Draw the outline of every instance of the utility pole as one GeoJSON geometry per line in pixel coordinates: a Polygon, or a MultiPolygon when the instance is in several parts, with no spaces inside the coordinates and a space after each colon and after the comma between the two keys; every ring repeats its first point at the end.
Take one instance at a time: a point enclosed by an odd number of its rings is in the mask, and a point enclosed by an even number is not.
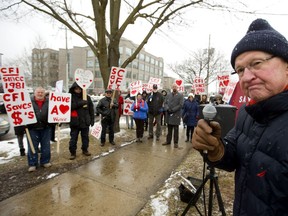
{"type": "Polygon", "coordinates": [[[207,66],[207,74],[206,87],[207,95],[208,93],[208,85],[210,77],[210,57],[211,53],[210,48],[210,35],[209,33],[208,46],[208,51],[207,66]]]}

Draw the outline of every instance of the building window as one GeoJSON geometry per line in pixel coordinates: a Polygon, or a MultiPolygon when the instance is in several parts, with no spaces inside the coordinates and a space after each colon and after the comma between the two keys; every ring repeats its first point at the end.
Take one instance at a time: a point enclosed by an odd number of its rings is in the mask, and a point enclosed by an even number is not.
{"type": "Polygon", "coordinates": [[[87,50],[87,57],[94,57],[94,52],[93,54],[92,50],[87,50]]]}
{"type": "Polygon", "coordinates": [[[134,61],[132,63],[132,67],[136,69],[138,69],[138,62],[134,61]]]}
{"type": "Polygon", "coordinates": [[[93,68],[93,60],[87,60],[86,65],[87,68],[93,68]]]}
{"type": "Polygon", "coordinates": [[[150,57],[146,55],[145,62],[150,63],[150,57]]]}
{"type": "Polygon", "coordinates": [[[139,69],[143,71],[144,71],[145,67],[144,69],[144,64],[139,63],[141,64],[139,64],[139,69]]]}
{"type": "Polygon", "coordinates": [[[131,78],[131,71],[127,71],[126,78],[131,78]]]}
{"type": "Polygon", "coordinates": [[[123,47],[119,47],[119,53],[122,54],[123,54],[123,47]]]}
{"type": "Polygon", "coordinates": [[[149,72],[149,65],[145,65],[145,72],[149,72]]]}
{"type": "Polygon", "coordinates": [[[131,56],[132,54],[132,49],[131,49],[127,47],[125,49],[126,56],[131,56]]]}
{"type": "Polygon", "coordinates": [[[139,58],[139,60],[144,61],[145,59],[145,55],[140,53],[139,58]]]}
{"type": "Polygon", "coordinates": [[[153,64],[155,64],[155,59],[153,58],[151,58],[151,64],[155,65],[153,64]]]}

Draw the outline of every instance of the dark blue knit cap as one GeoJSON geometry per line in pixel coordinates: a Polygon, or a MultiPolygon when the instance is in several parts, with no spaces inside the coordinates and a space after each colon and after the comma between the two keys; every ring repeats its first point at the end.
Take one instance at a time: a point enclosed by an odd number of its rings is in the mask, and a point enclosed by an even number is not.
{"type": "Polygon", "coordinates": [[[266,20],[262,19],[257,19],[251,23],[246,34],[237,44],[234,48],[232,52],[231,59],[231,64],[234,69],[235,65],[235,61],[236,57],[245,52],[250,51],[261,51],[266,52],[281,58],[288,62],[288,43],[285,37],[273,28],[271,26],[266,20]]]}

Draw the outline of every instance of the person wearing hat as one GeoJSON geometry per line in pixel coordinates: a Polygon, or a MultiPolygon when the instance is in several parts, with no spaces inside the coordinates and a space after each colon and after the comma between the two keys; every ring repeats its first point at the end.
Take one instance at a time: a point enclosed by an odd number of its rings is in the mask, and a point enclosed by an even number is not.
{"type": "Polygon", "coordinates": [[[265,19],[257,19],[250,24],[246,34],[238,43],[232,51],[231,60],[231,64],[239,78],[240,87],[246,96],[250,98],[248,102],[240,108],[234,128],[222,139],[221,136],[221,125],[213,120],[209,124],[204,120],[199,120],[197,126],[194,131],[192,142],[193,147],[201,152],[204,150],[208,151],[207,158],[209,164],[228,171],[235,171],[235,198],[234,202],[233,215],[259,215],[263,216],[280,215],[288,215],[288,132],[288,43],[285,37],[278,32],[265,19]]]}
{"type": "Polygon", "coordinates": [[[151,94],[149,96],[147,101],[148,107],[148,130],[149,134],[148,139],[153,139],[154,135],[153,131],[154,123],[154,119],[156,123],[156,141],[158,141],[160,140],[161,130],[161,114],[163,109],[163,105],[164,99],[161,93],[157,91],[158,87],[157,84],[153,84],[153,90],[151,94]]]}
{"type": "Polygon", "coordinates": [[[83,100],[83,91],[81,87],[75,82],[74,82],[70,88],[69,91],[72,97],[71,102],[71,112],[70,129],[70,133],[69,150],[71,155],[70,160],[76,159],[76,154],[78,137],[81,132],[81,137],[82,145],[81,147],[83,155],[88,156],[92,154],[88,151],[89,145],[89,127],[94,125],[94,111],[93,104],[91,98],[87,94],[87,100],[83,100]]]}
{"type": "Polygon", "coordinates": [[[194,131],[194,128],[197,124],[197,120],[199,115],[199,111],[198,104],[194,99],[194,95],[193,93],[189,93],[188,95],[188,99],[184,101],[182,116],[183,121],[187,127],[186,132],[186,138],[185,142],[188,142],[192,140],[192,136],[194,131]]]}
{"type": "MultiPolygon", "coordinates": [[[[130,129],[134,129],[134,124],[133,115],[126,115],[126,124],[129,130],[130,129]]],[[[126,97],[125,95],[125,99],[129,99],[134,102],[135,100],[135,96],[131,96],[130,89],[126,90],[128,91],[126,97]]]]}
{"type": "Polygon", "coordinates": [[[118,104],[116,99],[114,97],[113,102],[111,97],[113,92],[110,88],[105,91],[105,97],[100,100],[96,108],[98,113],[101,114],[101,123],[102,129],[101,136],[100,138],[101,142],[100,146],[102,147],[105,145],[106,139],[106,131],[108,127],[109,133],[109,141],[111,145],[115,145],[114,138],[114,125],[117,109],[118,111],[118,104]]]}

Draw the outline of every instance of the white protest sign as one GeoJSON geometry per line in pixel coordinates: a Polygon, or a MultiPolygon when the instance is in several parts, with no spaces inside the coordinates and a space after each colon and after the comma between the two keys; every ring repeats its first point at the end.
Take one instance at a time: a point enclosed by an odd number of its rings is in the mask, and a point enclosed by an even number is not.
{"type": "Polygon", "coordinates": [[[91,85],[93,81],[93,77],[94,77],[92,72],[90,70],[86,70],[78,68],[78,70],[77,68],[74,75],[76,83],[83,89],[85,90],[91,85]]]}
{"type": "Polygon", "coordinates": [[[98,123],[95,123],[91,130],[91,135],[98,139],[100,139],[102,130],[102,128],[101,124],[97,122],[98,123]]]}
{"type": "Polygon", "coordinates": [[[131,107],[134,102],[134,100],[131,100],[128,98],[124,100],[123,109],[123,115],[134,115],[132,114],[135,112],[131,111],[131,107]]]}
{"type": "Polygon", "coordinates": [[[50,92],[49,97],[49,107],[48,122],[51,123],[59,123],[70,122],[71,115],[71,94],[69,93],[62,93],[50,92]]]}
{"type": "Polygon", "coordinates": [[[185,91],[184,87],[184,83],[182,79],[177,79],[176,78],[175,83],[177,86],[177,90],[180,92],[184,92],[185,91]]]}
{"type": "Polygon", "coordinates": [[[117,67],[112,67],[111,70],[109,79],[107,89],[118,90],[120,90],[120,87],[126,76],[126,69],[117,67]]]}
{"type": "Polygon", "coordinates": [[[233,94],[235,88],[238,81],[235,81],[231,80],[230,82],[229,80],[228,86],[225,87],[225,92],[222,99],[223,101],[228,103],[230,100],[233,94]]]}
{"type": "Polygon", "coordinates": [[[142,81],[138,80],[137,81],[130,83],[129,88],[130,86],[130,96],[135,96],[139,93],[142,93],[142,81]]]}
{"type": "Polygon", "coordinates": [[[195,93],[196,95],[205,93],[205,82],[203,78],[199,77],[195,77],[193,81],[194,81],[194,85],[195,93]]]}
{"type": "Polygon", "coordinates": [[[60,93],[62,92],[63,88],[63,80],[60,80],[56,82],[55,91],[55,92],[60,93]]]}
{"type": "Polygon", "coordinates": [[[4,67],[0,69],[2,76],[2,82],[4,91],[3,98],[4,103],[10,123],[14,126],[18,126],[36,123],[37,121],[32,104],[30,97],[30,95],[26,90],[26,88],[24,76],[17,67],[4,67]]]}
{"type": "Polygon", "coordinates": [[[159,87],[161,83],[161,79],[159,78],[150,77],[149,82],[147,83],[154,85],[152,84],[157,84],[158,88],[159,87]]]}

